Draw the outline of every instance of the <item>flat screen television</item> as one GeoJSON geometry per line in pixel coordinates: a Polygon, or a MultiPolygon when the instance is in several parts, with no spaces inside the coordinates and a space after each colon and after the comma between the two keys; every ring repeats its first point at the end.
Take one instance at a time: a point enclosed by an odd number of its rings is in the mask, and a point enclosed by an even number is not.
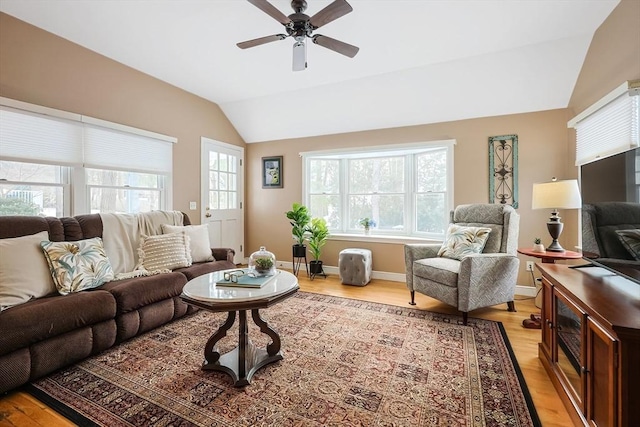
{"type": "Polygon", "coordinates": [[[619,154],[600,159],[580,167],[580,184],[582,200],[582,242],[583,258],[598,266],[606,268],[640,284],[640,241],[634,247],[634,235],[640,234],[640,147],[619,154]]]}

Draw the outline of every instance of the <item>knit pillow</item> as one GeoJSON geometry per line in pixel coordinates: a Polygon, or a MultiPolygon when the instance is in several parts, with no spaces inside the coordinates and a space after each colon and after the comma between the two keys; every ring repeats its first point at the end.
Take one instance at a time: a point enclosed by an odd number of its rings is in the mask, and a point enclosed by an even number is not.
{"type": "Polygon", "coordinates": [[[165,224],[161,225],[163,234],[175,233],[176,232],[185,231],[190,240],[190,254],[194,263],[199,262],[214,261],[210,244],[208,226],[205,224],[200,225],[176,226],[165,224]]]}
{"type": "Polygon", "coordinates": [[[59,293],[63,295],[97,287],[106,282],[113,280],[114,274],[110,263],[105,253],[101,237],[94,238],[72,242],[63,242],[41,241],[41,246],[50,269],[54,282],[59,293]]]}
{"type": "Polygon", "coordinates": [[[152,273],[163,272],[167,272],[176,268],[187,267],[192,264],[192,259],[190,253],[190,245],[189,236],[183,231],[175,233],[149,236],[145,235],[141,235],[141,244],[138,250],[139,258],[139,262],[136,268],[138,270],[142,269],[152,273]]]}
{"type": "Polygon", "coordinates": [[[469,227],[450,224],[448,228],[445,240],[437,255],[443,257],[459,260],[468,255],[481,253],[488,239],[491,229],[486,227],[469,227]]]}
{"type": "Polygon", "coordinates": [[[616,232],[620,241],[633,258],[635,260],[640,260],[640,229],[629,229],[627,230],[616,230],[616,232]]]}

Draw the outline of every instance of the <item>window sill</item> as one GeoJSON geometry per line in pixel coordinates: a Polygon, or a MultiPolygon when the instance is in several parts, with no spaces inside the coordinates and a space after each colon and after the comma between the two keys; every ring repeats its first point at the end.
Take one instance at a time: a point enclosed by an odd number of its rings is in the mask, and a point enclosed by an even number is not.
{"type": "Polygon", "coordinates": [[[397,244],[426,243],[434,243],[441,244],[443,241],[424,238],[420,238],[408,236],[379,235],[375,234],[366,235],[362,234],[346,234],[339,233],[329,235],[329,240],[341,241],[364,242],[374,243],[397,244]]]}

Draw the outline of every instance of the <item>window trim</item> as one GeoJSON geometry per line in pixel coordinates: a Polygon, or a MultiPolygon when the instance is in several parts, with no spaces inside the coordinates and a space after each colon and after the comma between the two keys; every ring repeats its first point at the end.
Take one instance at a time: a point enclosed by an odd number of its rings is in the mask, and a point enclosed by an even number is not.
{"type": "MultiPolygon", "coordinates": [[[[310,206],[310,186],[308,170],[310,160],[322,157],[329,159],[362,158],[382,157],[387,153],[391,155],[412,155],[426,152],[439,148],[446,148],[447,158],[447,190],[445,196],[445,208],[443,213],[446,224],[449,220],[449,211],[453,209],[454,197],[454,147],[457,141],[453,139],[400,144],[373,146],[356,147],[311,151],[298,153],[302,159],[302,199],[304,204],[310,206]]],[[[409,167],[405,164],[405,177],[407,188],[404,195],[410,199],[406,201],[405,220],[407,231],[400,233],[395,233],[391,231],[377,232],[371,235],[354,234],[354,230],[344,226],[340,231],[332,231],[330,238],[341,240],[393,243],[411,243],[428,241],[441,242],[445,234],[439,234],[415,232],[415,217],[413,213],[415,209],[415,181],[414,176],[415,164],[413,160],[409,167]]],[[[343,210],[347,209],[345,203],[348,196],[345,179],[348,172],[341,169],[341,185],[340,194],[343,210]]]]}

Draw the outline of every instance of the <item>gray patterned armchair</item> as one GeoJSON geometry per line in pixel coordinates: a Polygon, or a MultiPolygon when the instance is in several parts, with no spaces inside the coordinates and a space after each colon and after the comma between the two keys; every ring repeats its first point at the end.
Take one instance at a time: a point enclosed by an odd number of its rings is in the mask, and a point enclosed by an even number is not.
{"type": "Polygon", "coordinates": [[[519,229],[519,215],[511,206],[495,204],[472,204],[458,206],[450,215],[450,222],[461,226],[486,227],[491,229],[482,253],[469,255],[459,260],[437,256],[442,244],[405,244],[406,282],[411,294],[411,304],[415,305],[414,299],[416,291],[458,308],[463,314],[463,324],[467,324],[468,312],[475,309],[507,302],[509,311],[515,311],[514,297],[519,264],[519,260],[516,253],[519,229]]]}

